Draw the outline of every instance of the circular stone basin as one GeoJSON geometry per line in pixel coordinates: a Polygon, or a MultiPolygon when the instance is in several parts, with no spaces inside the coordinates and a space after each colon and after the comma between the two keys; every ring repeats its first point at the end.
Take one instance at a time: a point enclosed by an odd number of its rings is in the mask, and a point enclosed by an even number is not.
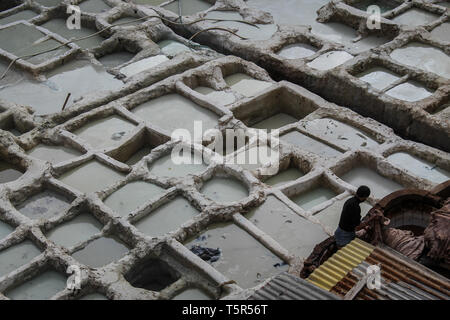
{"type": "Polygon", "coordinates": [[[19,168],[16,167],[6,162],[0,160],[0,183],[5,183],[17,180],[17,179],[23,175],[23,172],[18,170],[19,168]]]}
{"type": "Polygon", "coordinates": [[[208,198],[216,202],[221,203],[226,203],[231,202],[238,201],[248,196],[249,194],[248,190],[241,182],[234,178],[218,178],[216,177],[206,182],[202,187],[201,192],[208,198]]]}
{"type": "Polygon", "coordinates": [[[428,204],[412,199],[405,199],[397,205],[392,208],[387,212],[383,212],[385,216],[390,219],[390,224],[384,228],[394,228],[403,230],[412,231],[415,236],[419,236],[423,234],[424,230],[426,229],[430,222],[431,216],[431,212],[437,209],[437,208],[428,204]]]}
{"type": "Polygon", "coordinates": [[[295,44],[291,44],[284,47],[279,51],[276,54],[286,59],[298,59],[305,58],[314,54],[318,50],[312,46],[308,44],[301,43],[297,43],[295,44]]]}
{"type": "Polygon", "coordinates": [[[340,65],[353,58],[353,56],[348,53],[344,51],[332,51],[325,53],[307,64],[310,67],[314,69],[323,71],[332,69],[340,65]]]}
{"type": "Polygon", "coordinates": [[[172,268],[168,263],[159,259],[151,258],[136,265],[124,275],[125,279],[134,287],[154,291],[160,291],[178,280],[180,276],[177,271],[172,268]]]}

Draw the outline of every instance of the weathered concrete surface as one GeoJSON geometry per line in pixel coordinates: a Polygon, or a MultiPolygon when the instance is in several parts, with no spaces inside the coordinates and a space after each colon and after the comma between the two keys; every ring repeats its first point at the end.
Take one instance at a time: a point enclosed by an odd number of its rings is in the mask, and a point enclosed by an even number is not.
{"type": "MultiPolygon", "coordinates": [[[[249,294],[229,278],[191,252],[183,243],[199,234],[212,224],[231,221],[288,265],[291,273],[298,274],[304,257],[280,244],[280,240],[262,230],[246,217],[246,213],[264,204],[270,195],[284,204],[283,213],[312,224],[325,235],[335,232],[332,227],[319,219],[322,212],[355,192],[357,187],[341,179],[344,174],[361,165],[406,187],[432,190],[436,183],[388,161],[386,157],[399,152],[406,152],[450,172],[450,154],[426,145],[401,139],[390,127],[335,104],[299,86],[286,81],[274,82],[265,70],[252,63],[233,56],[227,57],[188,41],[173,32],[169,26],[181,34],[199,31],[209,23],[203,21],[190,26],[176,27],[170,23],[166,25],[156,18],[132,27],[115,27],[105,33],[105,40],[99,48],[81,49],[76,59],[85,59],[100,66],[98,59],[109,53],[124,50],[136,55],[123,65],[107,69],[110,73],[124,79],[123,87],[113,92],[95,92],[74,103],[62,112],[41,117],[33,115],[33,106],[21,106],[0,99],[0,158],[24,173],[19,179],[0,184],[0,221],[15,229],[0,241],[0,252],[28,238],[43,252],[27,264],[0,278],[0,298],[7,299],[7,290],[32,278],[46,269],[52,268],[65,275],[69,265],[77,265],[83,270],[81,291],[73,294],[67,289],[55,294],[52,299],[77,299],[89,293],[98,292],[110,299],[171,299],[186,288],[200,288],[214,298],[244,298],[249,294]],[[250,128],[258,122],[282,112],[290,115],[295,121],[280,128],[280,171],[292,167],[298,167],[305,175],[276,187],[266,186],[264,171],[277,164],[266,163],[251,169],[227,162],[244,150],[237,150],[223,158],[206,147],[211,141],[207,138],[192,147],[205,158],[205,171],[182,177],[164,177],[151,170],[152,164],[186,142],[171,140],[170,124],[155,123],[136,114],[135,109],[144,103],[169,94],[176,94],[196,104],[199,109],[214,114],[218,120],[215,127],[225,134],[225,129],[242,129],[251,135],[250,128]],[[199,211],[197,215],[163,236],[153,237],[138,230],[133,224],[178,196],[185,198],[199,211]],[[71,248],[60,247],[46,237],[47,232],[83,213],[88,213],[104,226],[100,232],[71,248]],[[162,187],[161,195],[150,199],[127,215],[121,215],[103,203],[109,196],[133,181],[143,181],[162,187]],[[71,254],[87,248],[97,239],[111,235],[122,242],[131,250],[118,260],[99,268],[91,268],[76,260],[71,254]],[[71,201],[68,209],[51,219],[31,219],[16,209],[26,200],[48,188],[63,195],[71,201]],[[118,132],[116,144],[96,148],[77,134],[78,130],[95,121],[114,116],[133,125],[128,132],[118,132]],[[202,186],[215,177],[235,178],[248,190],[248,197],[229,204],[218,204],[201,193],[202,186]],[[120,68],[162,53],[156,42],[167,39],[178,41],[196,49],[168,57],[168,61],[128,78],[122,78],[120,68]],[[92,192],[83,192],[79,187],[64,183],[62,178],[92,163],[114,177],[113,182],[92,192]],[[154,291],[133,287],[130,283],[136,276],[136,270],[150,270],[149,261],[159,260],[165,263],[155,262],[158,273],[167,263],[171,272],[166,288],[154,291]],[[31,156],[27,152],[39,145],[63,146],[78,151],[71,159],[54,163],[31,156]],[[334,190],[336,196],[306,211],[290,199],[319,186],[334,190]],[[263,89],[246,95],[225,81],[230,76],[242,73],[265,84],[263,89]],[[206,87],[233,98],[234,102],[218,101],[212,96],[195,91],[199,87],[206,87]],[[143,147],[149,148],[135,164],[126,164],[143,147]],[[306,148],[298,144],[303,139],[322,148],[306,148]],[[329,148],[334,156],[322,155],[319,150],[329,148]],[[296,135],[294,140],[282,140],[288,134],[296,135]],[[277,102],[283,103],[283,109],[277,109],[277,102]]],[[[284,44],[302,40],[319,49],[308,62],[329,51],[342,50],[356,56],[352,50],[315,37],[304,27],[277,26],[277,31],[269,41],[243,41],[219,31],[208,31],[193,39],[227,53],[233,53],[257,62],[264,61],[266,69],[274,68],[309,79],[314,83],[343,92],[350,86],[348,71],[366,59],[375,61],[376,52],[362,54],[333,70],[321,72],[310,70],[305,61],[287,62],[274,57],[284,44]]],[[[105,1],[114,8],[100,14],[82,13],[85,24],[98,29],[105,27],[125,13],[135,17],[154,15],[155,9],[170,19],[178,18],[164,9],[123,3],[119,1],[105,1]]],[[[426,74],[380,59],[397,71],[440,88],[428,99],[437,105],[449,84],[435,75],[426,74]]],[[[265,24],[273,22],[269,14],[246,7],[242,1],[217,1],[214,8],[239,9],[243,17],[250,22],[265,24]]],[[[403,103],[393,102],[390,118],[400,119],[419,112],[403,103]]],[[[66,0],[61,6],[44,10],[34,22],[40,24],[65,12],[66,0]]],[[[436,133],[426,132],[436,140],[441,139],[442,123],[436,120],[436,133]]],[[[97,182],[95,177],[85,176],[90,187],[97,182]]],[[[373,205],[380,199],[373,196],[367,201],[373,205]]],[[[38,79],[44,79],[45,75],[36,70],[38,79]]],[[[362,91],[372,91],[359,83],[362,91]]],[[[188,22],[193,17],[183,17],[183,22],[188,22]]],[[[400,36],[398,43],[405,41],[406,36],[400,36]]],[[[427,126],[417,122],[417,129],[427,126]]],[[[29,5],[37,6],[34,0],[29,5]]]]}
{"type": "MultiPolygon", "coordinates": [[[[355,50],[353,47],[327,41],[312,33],[310,26],[276,25],[277,31],[266,40],[241,39],[227,32],[207,29],[215,26],[211,21],[202,21],[184,26],[167,24],[178,33],[187,37],[194,35],[196,40],[226,54],[233,54],[254,62],[268,70],[275,79],[284,79],[301,85],[327,99],[341,105],[346,105],[362,115],[371,117],[393,128],[399,135],[449,151],[450,147],[447,137],[450,130],[448,119],[433,112],[441,106],[447,103],[449,92],[449,77],[422,70],[419,65],[406,65],[392,59],[390,55],[394,50],[402,47],[411,42],[418,42],[438,48],[449,56],[448,47],[444,41],[440,41],[432,37],[429,31],[448,20],[448,11],[440,6],[425,4],[419,1],[412,1],[382,15],[380,29],[369,29],[366,25],[368,14],[346,4],[342,1],[332,1],[318,11],[318,22],[339,22],[355,28],[361,37],[381,34],[387,38],[387,43],[369,50],[355,50]],[[417,81],[434,93],[430,96],[417,102],[410,102],[392,97],[385,94],[391,87],[381,91],[372,88],[354,76],[372,66],[383,66],[401,75],[403,81],[396,84],[411,80],[417,81]],[[423,27],[412,28],[405,25],[399,25],[387,19],[406,11],[413,6],[426,9],[438,15],[438,19],[423,27]],[[354,56],[354,58],[330,70],[318,70],[310,67],[309,63],[321,55],[336,50],[343,50],[354,56]],[[277,52],[288,44],[303,43],[316,47],[318,52],[306,58],[298,59],[288,59],[278,56],[277,52]],[[346,91],[353,94],[340,94],[346,91]]],[[[207,11],[228,10],[240,13],[244,21],[263,25],[273,23],[269,16],[254,8],[250,8],[242,1],[216,1],[216,5],[207,11]]],[[[157,10],[169,19],[176,19],[174,14],[163,9],[157,10]]],[[[184,18],[186,22],[192,22],[206,15],[201,13],[195,16],[184,18]]]]}

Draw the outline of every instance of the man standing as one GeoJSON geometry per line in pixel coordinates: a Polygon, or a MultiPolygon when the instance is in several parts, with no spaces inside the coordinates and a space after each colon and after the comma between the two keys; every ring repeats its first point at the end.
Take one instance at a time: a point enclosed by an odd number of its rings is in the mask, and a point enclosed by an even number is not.
{"type": "Polygon", "coordinates": [[[352,241],[355,237],[355,231],[356,227],[360,224],[361,218],[361,212],[360,203],[364,202],[368,198],[370,194],[370,189],[366,186],[360,186],[357,190],[356,195],[345,202],[341,215],[338,227],[334,234],[338,248],[340,249],[352,241]]]}

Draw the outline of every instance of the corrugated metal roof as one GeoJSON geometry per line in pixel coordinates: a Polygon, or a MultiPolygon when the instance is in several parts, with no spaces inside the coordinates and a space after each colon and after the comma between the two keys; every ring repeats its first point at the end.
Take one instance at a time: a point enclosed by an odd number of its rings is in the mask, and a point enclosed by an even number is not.
{"type": "Polygon", "coordinates": [[[365,287],[356,295],[355,299],[374,300],[450,300],[450,281],[442,277],[438,277],[426,267],[414,265],[407,258],[400,255],[395,255],[383,249],[374,247],[356,238],[345,247],[341,249],[312,273],[308,279],[312,283],[338,295],[345,296],[366,274],[367,268],[372,265],[379,265],[381,270],[381,288],[372,290],[365,287]]]}
{"type": "Polygon", "coordinates": [[[355,267],[367,258],[375,248],[371,245],[358,239],[356,239],[337,252],[318,268],[308,277],[308,281],[328,291],[329,291],[338,283],[355,267]]]}
{"type": "Polygon", "coordinates": [[[334,294],[316,286],[303,279],[302,279],[285,272],[275,277],[258,290],[251,296],[247,299],[252,300],[340,300],[341,298],[334,294]]]}

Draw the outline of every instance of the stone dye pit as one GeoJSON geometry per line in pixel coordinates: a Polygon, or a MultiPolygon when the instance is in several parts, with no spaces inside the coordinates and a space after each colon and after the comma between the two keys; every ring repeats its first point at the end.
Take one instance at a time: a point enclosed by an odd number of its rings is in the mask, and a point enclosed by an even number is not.
{"type": "Polygon", "coordinates": [[[373,191],[362,207],[362,215],[389,193],[406,188],[428,190],[450,179],[450,79],[447,1],[337,0],[279,0],[175,0],[76,0],[82,12],[81,29],[68,29],[66,24],[68,0],[3,1],[0,5],[0,243],[0,299],[167,300],[246,299],[271,278],[285,271],[297,275],[313,248],[335,232],[343,203],[364,183],[373,191]],[[239,139],[226,137],[227,129],[246,133],[241,147],[213,149],[210,144],[218,135],[229,143],[239,139]],[[365,10],[372,4],[381,6],[381,31],[365,28],[365,10]],[[81,290],[73,292],[66,287],[69,265],[82,268],[81,290]],[[269,146],[254,143],[256,128],[279,134],[279,145],[272,139],[269,146]],[[277,154],[248,163],[252,149],[264,155],[278,145],[277,154]]]}

